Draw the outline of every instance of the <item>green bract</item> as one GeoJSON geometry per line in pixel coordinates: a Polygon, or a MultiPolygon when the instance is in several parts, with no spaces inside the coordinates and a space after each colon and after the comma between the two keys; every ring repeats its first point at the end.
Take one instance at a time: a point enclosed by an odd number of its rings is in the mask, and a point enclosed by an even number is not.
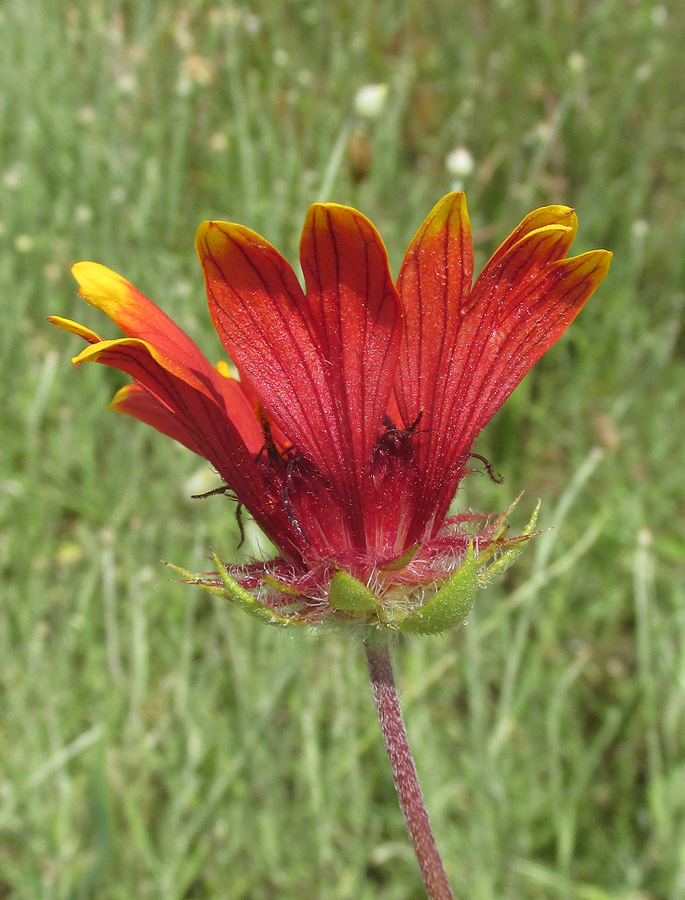
{"type": "Polygon", "coordinates": [[[472,542],[461,567],[454,573],[442,588],[425,603],[396,625],[401,632],[409,634],[438,634],[459,626],[473,604],[478,586],[476,559],[472,542]]]}
{"type": "Polygon", "coordinates": [[[373,588],[347,571],[336,570],[322,588],[321,597],[311,598],[273,574],[262,574],[259,587],[249,590],[243,587],[213,552],[212,557],[217,570],[216,576],[195,575],[176,566],[171,566],[182,578],[228,600],[250,615],[267,624],[285,627],[327,624],[365,629],[367,635],[374,631],[386,630],[411,635],[430,635],[444,633],[459,626],[474,603],[476,592],[503,574],[519,555],[530,538],[534,537],[540,504],[538,502],[527,525],[518,537],[508,538],[506,519],[515,503],[491,524],[488,540],[479,542],[478,535],[474,535],[460,565],[447,578],[431,583],[408,584],[407,571],[402,580],[395,575],[410,567],[419,548],[414,548],[398,561],[374,575],[373,588]]]}

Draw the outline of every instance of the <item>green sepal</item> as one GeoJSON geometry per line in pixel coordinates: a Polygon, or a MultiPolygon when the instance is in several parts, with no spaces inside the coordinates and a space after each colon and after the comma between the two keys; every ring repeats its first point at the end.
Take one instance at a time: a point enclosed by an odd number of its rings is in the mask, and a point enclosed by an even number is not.
{"type": "Polygon", "coordinates": [[[383,565],[382,568],[387,571],[392,571],[402,569],[408,565],[416,554],[421,545],[417,542],[401,555],[390,562],[383,565]]]}
{"type": "Polygon", "coordinates": [[[268,624],[283,626],[302,625],[303,621],[296,617],[285,616],[255,600],[251,594],[237,583],[229,574],[225,566],[213,551],[212,556],[223,584],[226,597],[250,615],[268,624]]]}
{"type": "Polygon", "coordinates": [[[296,617],[285,616],[260,603],[246,590],[239,585],[229,574],[225,566],[213,551],[212,556],[222,583],[221,585],[209,583],[203,578],[177,566],[167,563],[167,565],[183,577],[188,583],[197,585],[215,595],[226,599],[240,607],[243,611],[265,623],[285,627],[304,624],[304,622],[296,617]]]}
{"type": "Polygon", "coordinates": [[[476,560],[473,543],[471,543],[461,566],[435,595],[423,605],[397,624],[400,631],[409,634],[439,634],[456,627],[461,624],[473,604],[478,586],[476,570],[476,560]]]}
{"type": "Polygon", "coordinates": [[[541,501],[539,500],[534,510],[528,523],[518,537],[513,539],[516,543],[503,552],[501,556],[492,564],[479,574],[478,579],[478,586],[483,587],[502,575],[514,563],[525,547],[535,528],[537,521],[541,505],[541,501]]]}
{"type": "Polygon", "coordinates": [[[331,583],[329,595],[329,602],[332,607],[340,611],[363,612],[369,612],[377,610],[379,605],[379,599],[360,581],[348,573],[341,570],[334,574],[331,583]]]}

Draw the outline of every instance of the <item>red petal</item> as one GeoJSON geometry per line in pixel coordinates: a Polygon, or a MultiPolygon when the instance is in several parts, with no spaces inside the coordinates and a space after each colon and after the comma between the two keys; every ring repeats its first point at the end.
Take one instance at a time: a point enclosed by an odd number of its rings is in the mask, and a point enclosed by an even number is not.
{"type": "Polygon", "coordinates": [[[454,457],[469,448],[475,437],[542,354],[560,337],[606,274],[609,256],[603,251],[592,251],[592,268],[599,267],[594,276],[589,273],[585,264],[576,270],[571,260],[561,264],[557,261],[568,251],[574,230],[564,225],[548,225],[528,233],[500,257],[496,266],[488,265],[474,286],[469,303],[470,310],[464,321],[452,360],[452,369],[455,391],[446,411],[448,419],[453,420],[450,438],[454,457]],[[580,286],[579,291],[567,283],[563,273],[580,286]]]}
{"type": "Polygon", "coordinates": [[[547,268],[541,281],[533,288],[519,296],[517,305],[512,304],[504,326],[505,335],[497,339],[503,341],[484,378],[484,390],[477,405],[479,414],[474,420],[476,433],[481,430],[541,356],[559,339],[607,274],[612,254],[603,250],[596,250],[555,263],[547,268]]]}
{"type": "Polygon", "coordinates": [[[264,438],[260,427],[255,415],[254,404],[241,382],[231,376],[228,366],[224,363],[216,366],[217,380],[223,396],[225,408],[228,416],[240,433],[243,440],[254,457],[259,453],[264,443],[264,438]]]}
{"type": "Polygon", "coordinates": [[[558,244],[558,259],[563,257],[568,251],[576,235],[578,223],[576,215],[573,209],[562,205],[552,205],[535,210],[527,215],[517,227],[507,238],[494,253],[478,279],[488,278],[495,271],[505,255],[518,243],[525,237],[533,232],[551,225],[563,226],[566,230],[567,240],[558,244]]]}
{"type": "MultiPolygon", "coordinates": [[[[119,390],[110,404],[111,409],[133,417],[145,423],[182,444],[195,453],[201,456],[206,456],[202,449],[198,447],[186,429],[182,426],[178,417],[172,410],[139,384],[129,384],[119,390]]],[[[240,433],[243,440],[248,436],[247,446],[252,456],[257,456],[263,444],[263,437],[261,431],[245,397],[240,394],[240,383],[231,377],[222,375],[227,396],[227,405],[239,410],[242,403],[250,418],[245,417],[245,422],[237,422],[235,414],[229,417],[240,433]]]]}
{"type": "Polygon", "coordinates": [[[379,433],[391,393],[401,340],[401,307],[390,273],[386,250],[379,235],[371,223],[356,210],[332,204],[317,204],[310,207],[304,225],[300,249],[301,263],[307,287],[307,300],[329,371],[329,386],[332,392],[335,436],[344,469],[355,471],[359,484],[379,433]]]}
{"type": "Polygon", "coordinates": [[[135,339],[125,338],[117,341],[105,341],[87,348],[73,362],[77,366],[86,361],[96,361],[120,370],[130,375],[176,417],[180,428],[187,434],[190,442],[181,441],[212,463],[226,483],[236,494],[268,536],[292,559],[299,560],[304,549],[303,541],[282,509],[270,501],[262,475],[236,427],[226,414],[221,404],[211,399],[202,391],[172,373],[162,364],[155,348],[145,342],[135,339]]]}
{"type": "Polygon", "coordinates": [[[424,474],[426,489],[414,520],[413,535],[419,534],[434,516],[439,523],[446,513],[459,480],[463,474],[467,457],[476,436],[541,355],[558,339],[606,274],[610,257],[605,251],[596,251],[573,260],[559,261],[568,251],[576,230],[575,214],[566,207],[549,207],[530,214],[495,254],[477,281],[467,299],[463,299],[456,337],[451,347],[442,398],[436,392],[436,402],[442,407],[440,415],[433,413],[430,453],[424,474]]]}
{"type": "Polygon", "coordinates": [[[260,401],[286,436],[349,499],[357,541],[364,541],[361,508],[361,481],[387,405],[398,351],[400,313],[382,242],[372,225],[356,211],[333,205],[317,205],[310,209],[303,231],[300,259],[310,293],[306,299],[291,268],[275,248],[249,229],[228,223],[205,223],[199,230],[196,245],[205,273],[211,315],[227,350],[241,372],[245,372],[260,401]]]}
{"type": "Polygon", "coordinates": [[[420,452],[424,459],[430,453],[438,452],[437,444],[444,431],[443,419],[445,404],[450,402],[455,386],[448,380],[451,359],[472,281],[473,261],[470,224],[463,192],[446,196],[435,206],[418,231],[405,254],[398,279],[398,287],[404,312],[404,332],[395,385],[395,394],[405,427],[409,427],[421,415],[420,430],[427,436],[420,443],[420,452]]]}
{"type": "Polygon", "coordinates": [[[129,384],[119,390],[114,397],[109,408],[137,419],[154,428],[166,436],[170,437],[200,456],[205,455],[181,424],[179,419],[172,410],[139,384],[129,384]]]}
{"type": "Polygon", "coordinates": [[[214,323],[227,351],[263,405],[282,427],[286,434],[318,464],[322,456],[317,445],[328,417],[326,382],[320,348],[316,345],[302,290],[290,266],[277,251],[257,234],[242,226],[219,222],[205,222],[198,231],[196,245],[205,276],[210,311],[214,323]]]}

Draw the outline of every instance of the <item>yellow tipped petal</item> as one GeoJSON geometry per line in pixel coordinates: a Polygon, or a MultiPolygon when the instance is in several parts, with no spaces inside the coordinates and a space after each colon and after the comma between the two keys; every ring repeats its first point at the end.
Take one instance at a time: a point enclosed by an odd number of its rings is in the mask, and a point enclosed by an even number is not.
{"type": "MultiPolygon", "coordinates": [[[[210,386],[216,383],[216,373],[194,342],[158,307],[128,281],[105,266],[92,262],[80,262],[72,267],[72,272],[79,285],[79,293],[82,298],[109,316],[128,338],[144,342],[154,359],[168,371],[212,397],[214,392],[210,386]]],[[[96,357],[81,354],[77,358],[76,366],[85,361],[91,361],[96,357]]]]}
{"type": "Polygon", "coordinates": [[[312,203],[308,208],[303,229],[303,239],[310,232],[328,235],[330,231],[330,221],[327,215],[321,215],[321,213],[328,213],[334,217],[339,229],[353,233],[359,226],[375,238],[379,246],[385,249],[381,238],[372,222],[357,209],[333,202],[312,203]]]}
{"type": "Polygon", "coordinates": [[[550,205],[533,211],[524,218],[519,225],[500,246],[493,255],[486,267],[486,271],[492,269],[502,258],[506,254],[525,237],[546,227],[553,226],[562,226],[568,230],[567,247],[571,246],[577,232],[578,222],[575,212],[572,208],[561,205],[550,205]]]}
{"type": "Polygon", "coordinates": [[[146,342],[139,339],[129,338],[120,338],[122,339],[100,341],[86,348],[79,354],[71,359],[73,364],[77,369],[82,364],[86,362],[94,362],[99,361],[100,357],[109,351],[122,347],[140,347],[145,349],[155,360],[159,362],[159,355],[151,345],[146,342]]]}
{"type": "Polygon", "coordinates": [[[522,221],[517,230],[527,233],[542,227],[553,224],[569,226],[575,235],[577,229],[578,223],[577,217],[573,209],[564,205],[551,205],[545,207],[539,208],[527,215],[522,221]]]}
{"type": "Polygon", "coordinates": [[[216,364],[215,368],[218,373],[225,378],[229,379],[233,379],[233,376],[227,363],[225,360],[221,360],[216,364]]]}
{"type": "Polygon", "coordinates": [[[560,258],[568,252],[575,236],[575,229],[570,225],[554,223],[545,225],[527,232],[515,243],[509,246],[506,252],[499,258],[508,260],[512,258],[522,261],[534,255],[545,254],[554,246],[556,258],[560,258]]]}
{"type": "Polygon", "coordinates": [[[135,305],[135,288],[124,278],[105,266],[94,262],[79,262],[72,267],[72,273],[79,285],[79,295],[92,305],[101,310],[118,324],[122,313],[135,305]]]}
{"type": "Polygon", "coordinates": [[[467,209],[466,198],[464,192],[453,192],[443,197],[434,207],[426,218],[424,225],[421,230],[421,239],[423,243],[431,238],[443,236],[446,228],[450,226],[454,229],[465,232],[470,236],[471,230],[467,209]]]}
{"type": "Polygon", "coordinates": [[[203,265],[207,258],[221,253],[226,247],[227,240],[239,246],[247,243],[253,247],[275,250],[269,242],[256,232],[242,225],[216,220],[218,221],[204,221],[199,227],[196,234],[195,245],[200,260],[203,265]]]}
{"type": "Polygon", "coordinates": [[[48,321],[60,328],[84,339],[92,344],[100,342],[102,338],[90,329],[72,320],[58,316],[49,316],[48,321]]]}
{"type": "Polygon", "coordinates": [[[545,227],[554,225],[569,228],[572,234],[571,243],[576,234],[578,225],[576,213],[572,208],[562,205],[552,205],[539,208],[528,214],[519,225],[503,243],[499,250],[506,249],[531,233],[545,227]]]}
{"type": "Polygon", "coordinates": [[[555,269],[562,273],[576,284],[582,284],[587,291],[587,298],[592,294],[607,275],[613,254],[606,250],[600,249],[587,252],[578,256],[566,259],[556,264],[555,269]]]}
{"type": "Polygon", "coordinates": [[[116,411],[124,411],[131,397],[136,397],[142,389],[137,384],[127,384],[117,391],[108,406],[109,409],[116,411]]]}

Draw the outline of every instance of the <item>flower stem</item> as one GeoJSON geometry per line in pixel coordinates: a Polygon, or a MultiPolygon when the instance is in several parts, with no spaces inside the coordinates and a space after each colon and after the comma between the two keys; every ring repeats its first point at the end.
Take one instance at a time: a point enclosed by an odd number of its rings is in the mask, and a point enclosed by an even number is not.
{"type": "Polygon", "coordinates": [[[431,828],[428,813],[425,806],[408,740],[394,679],[389,648],[387,644],[379,644],[366,641],[365,646],[369,673],[383,737],[390,761],[401,808],[412,840],[429,900],[454,900],[431,828]]]}

